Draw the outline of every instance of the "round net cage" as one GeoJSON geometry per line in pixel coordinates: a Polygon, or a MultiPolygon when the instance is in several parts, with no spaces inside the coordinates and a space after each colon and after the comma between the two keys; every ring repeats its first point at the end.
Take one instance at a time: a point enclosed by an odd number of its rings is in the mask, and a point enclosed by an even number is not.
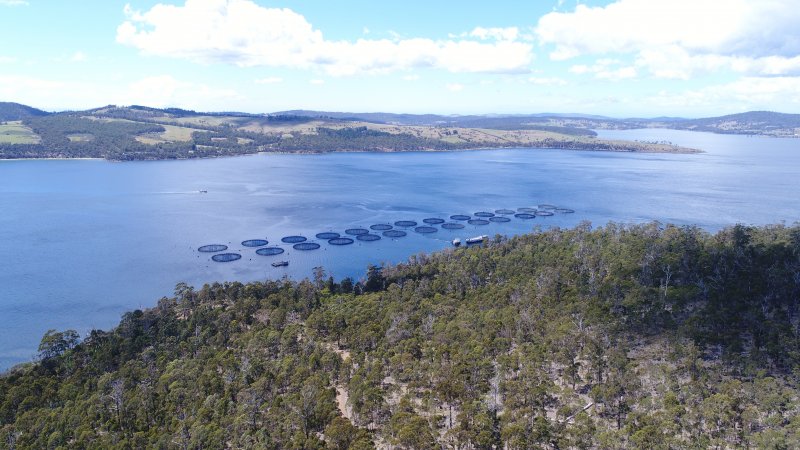
{"type": "Polygon", "coordinates": [[[575,211],[575,210],[567,208],[557,208],[556,207],[555,212],[567,214],[574,213],[575,211]]]}
{"type": "Polygon", "coordinates": [[[340,234],[336,232],[321,232],[323,233],[318,233],[314,236],[319,239],[328,240],[338,238],[340,237],[340,234]]]}
{"type": "Polygon", "coordinates": [[[489,218],[489,221],[493,222],[500,223],[510,222],[511,219],[507,217],[497,216],[499,217],[493,217],[489,218]]]}
{"type": "Polygon", "coordinates": [[[198,248],[199,253],[200,252],[211,253],[223,251],[228,249],[229,248],[225,245],[219,244],[211,244],[209,245],[205,245],[198,248]]]}
{"type": "Polygon", "coordinates": [[[241,242],[241,246],[242,245],[246,247],[260,247],[264,246],[268,244],[268,241],[263,239],[252,239],[250,240],[246,240],[241,242]]]}
{"type": "Polygon", "coordinates": [[[281,241],[285,243],[299,243],[304,242],[308,239],[306,238],[307,237],[294,235],[295,236],[287,236],[282,238],[281,241]]]}
{"type": "Polygon", "coordinates": [[[474,213],[475,218],[476,217],[485,218],[493,217],[495,214],[491,212],[481,211],[474,213]]]}
{"type": "Polygon", "coordinates": [[[296,250],[306,251],[319,249],[321,247],[320,244],[311,242],[303,242],[292,245],[294,246],[292,247],[296,250]]]}
{"type": "Polygon", "coordinates": [[[212,260],[216,262],[229,262],[241,259],[241,255],[237,253],[219,253],[221,254],[216,254],[212,256],[212,260]]]}
{"type": "Polygon", "coordinates": [[[381,239],[382,238],[378,235],[374,234],[364,234],[356,236],[356,240],[357,239],[361,241],[376,241],[381,239]]]}
{"type": "Polygon", "coordinates": [[[555,205],[549,204],[539,204],[538,207],[539,209],[552,210],[556,209],[557,208],[555,205]]]}
{"type": "Polygon", "coordinates": [[[272,256],[284,253],[284,249],[279,247],[263,247],[265,248],[260,248],[256,250],[256,254],[263,256],[272,256]]]}
{"type": "Polygon", "coordinates": [[[417,225],[416,221],[405,220],[402,220],[394,222],[394,225],[400,227],[413,227],[417,225]]]}
{"type": "Polygon", "coordinates": [[[458,223],[445,223],[440,226],[444,229],[448,229],[451,230],[462,229],[466,227],[462,224],[458,223]]]}
{"type": "Polygon", "coordinates": [[[379,231],[384,231],[389,230],[393,228],[392,225],[388,224],[375,224],[368,227],[372,230],[379,231]]]}
{"type": "Polygon", "coordinates": [[[449,219],[462,221],[470,220],[471,217],[467,215],[463,215],[455,214],[457,215],[451,215],[449,219]]]}
{"type": "Polygon", "coordinates": [[[545,216],[543,217],[552,216],[555,214],[553,212],[545,210],[540,210],[542,211],[537,211],[536,216],[545,216]]]}
{"type": "Polygon", "coordinates": [[[339,237],[328,240],[328,243],[332,245],[349,245],[354,243],[354,240],[350,238],[344,237],[339,237]]]}
{"type": "Polygon", "coordinates": [[[445,220],[440,218],[425,218],[424,220],[423,218],[423,223],[434,225],[441,224],[445,222],[445,220]]]}
{"type": "Polygon", "coordinates": [[[387,230],[382,233],[383,237],[396,238],[404,237],[408,234],[404,231],[398,230],[387,230]]]}
{"type": "Polygon", "coordinates": [[[362,228],[349,228],[351,229],[346,229],[345,232],[346,234],[355,236],[367,234],[369,233],[369,230],[362,228]]]}
{"type": "Polygon", "coordinates": [[[496,215],[497,214],[504,215],[512,215],[516,212],[514,210],[508,209],[497,209],[499,210],[495,210],[496,215]]]}
{"type": "Polygon", "coordinates": [[[488,225],[489,223],[489,221],[484,219],[472,219],[467,222],[467,223],[473,225],[488,225]]]}
{"type": "Polygon", "coordinates": [[[516,218],[523,219],[533,219],[537,216],[535,214],[527,213],[519,213],[514,215],[516,218]]]}
{"type": "Polygon", "coordinates": [[[438,229],[434,227],[428,226],[419,226],[415,228],[414,229],[415,232],[425,234],[434,233],[438,231],[438,229]]]}
{"type": "Polygon", "coordinates": [[[528,207],[524,207],[522,208],[518,208],[518,211],[521,213],[535,214],[537,211],[537,209],[535,208],[528,207]]]}

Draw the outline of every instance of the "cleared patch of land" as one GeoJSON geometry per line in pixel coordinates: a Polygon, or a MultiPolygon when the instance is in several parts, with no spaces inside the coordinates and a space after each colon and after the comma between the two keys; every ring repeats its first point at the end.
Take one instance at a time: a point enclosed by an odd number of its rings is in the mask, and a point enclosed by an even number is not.
{"type": "Polygon", "coordinates": [[[166,131],[159,133],[149,133],[135,137],[135,139],[140,142],[150,145],[168,142],[187,142],[192,141],[192,134],[195,132],[207,132],[206,130],[162,124],[166,131]]]}
{"type": "Polygon", "coordinates": [[[40,141],[40,137],[33,132],[30,128],[24,125],[19,121],[12,121],[10,122],[0,123],[0,143],[19,144],[38,144],[40,141]]]}

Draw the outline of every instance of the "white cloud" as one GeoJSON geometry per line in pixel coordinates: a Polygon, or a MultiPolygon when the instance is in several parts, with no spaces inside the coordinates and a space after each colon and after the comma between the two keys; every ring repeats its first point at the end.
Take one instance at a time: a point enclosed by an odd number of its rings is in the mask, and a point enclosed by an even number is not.
{"type": "Polygon", "coordinates": [[[407,81],[416,81],[420,79],[420,76],[416,74],[409,74],[411,75],[407,75],[403,76],[403,79],[407,81]]]}
{"type": "Polygon", "coordinates": [[[313,85],[321,85],[325,83],[325,81],[321,79],[313,79],[309,80],[309,83],[313,85]]]}
{"type": "Polygon", "coordinates": [[[515,41],[519,36],[519,30],[517,27],[497,28],[493,28],[475,27],[469,34],[469,36],[478,38],[484,40],[490,39],[497,40],[515,41]]]}
{"type": "Polygon", "coordinates": [[[119,104],[137,104],[155,107],[165,107],[178,106],[191,109],[202,109],[207,108],[209,104],[221,105],[231,101],[239,99],[239,95],[234,90],[213,88],[203,84],[180,81],[169,75],[162,75],[143,78],[130,84],[124,93],[114,101],[119,104]]]}
{"type": "Polygon", "coordinates": [[[713,110],[718,110],[722,104],[725,108],[739,110],[772,109],[795,110],[800,104],[800,77],[744,77],[733,82],[720,85],[709,86],[701,89],[687,91],[679,93],[661,92],[647,101],[660,108],[675,108],[685,111],[690,108],[705,108],[713,110]]]}
{"type": "Polygon", "coordinates": [[[516,32],[510,29],[476,29],[478,41],[464,38],[440,41],[424,38],[360,39],[353,41],[329,41],[301,15],[289,9],[261,7],[250,0],[187,0],[183,6],[158,4],[145,12],[136,12],[126,5],[125,12],[127,19],[117,29],[116,42],[137,48],[144,54],[185,59],[201,63],[228,63],[243,67],[262,66],[301,68],[319,68],[331,75],[339,76],[363,73],[380,73],[417,68],[434,68],[455,72],[517,73],[528,71],[533,58],[532,43],[515,40],[516,32]]]}
{"type": "Polygon", "coordinates": [[[562,86],[568,84],[565,80],[556,77],[531,77],[527,80],[531,83],[536,85],[553,86],[562,86]]]}
{"type": "Polygon", "coordinates": [[[3,6],[25,6],[29,5],[29,2],[25,0],[0,0],[0,5],[3,6]]]}
{"type": "Polygon", "coordinates": [[[87,55],[84,52],[78,51],[71,55],[68,61],[73,62],[84,62],[88,59],[87,55]]]}
{"type": "Polygon", "coordinates": [[[459,83],[449,83],[445,85],[446,89],[452,92],[458,92],[463,90],[465,86],[459,83]]]}
{"type": "Polygon", "coordinates": [[[0,64],[9,64],[17,62],[17,58],[13,57],[4,56],[0,56],[0,64]]]}
{"type": "Polygon", "coordinates": [[[580,4],[571,12],[551,12],[540,19],[535,31],[540,42],[554,47],[549,57],[556,60],[564,60],[583,55],[635,54],[637,67],[645,68],[657,77],[676,78],[687,78],[697,71],[711,71],[724,68],[744,73],[779,75],[800,72],[800,6],[796,1],[766,0],[619,0],[603,7],[591,7],[580,4]]]}
{"type": "Polygon", "coordinates": [[[257,84],[275,84],[283,82],[283,79],[279,77],[269,77],[255,80],[256,85],[257,84]]]}
{"type": "Polygon", "coordinates": [[[592,66],[584,65],[575,65],[569,68],[569,72],[580,75],[585,74],[593,74],[596,79],[617,81],[636,78],[638,74],[636,68],[632,66],[621,66],[621,61],[607,58],[603,58],[597,60],[592,66]]]}

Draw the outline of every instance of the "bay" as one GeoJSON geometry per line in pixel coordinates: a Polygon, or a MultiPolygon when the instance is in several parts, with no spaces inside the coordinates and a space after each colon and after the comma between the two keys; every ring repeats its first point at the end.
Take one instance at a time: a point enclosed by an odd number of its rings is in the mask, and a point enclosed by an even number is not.
{"type": "Polygon", "coordinates": [[[620,153],[529,149],[511,149],[440,153],[343,153],[320,155],[265,155],[201,160],[118,163],[90,160],[0,161],[0,370],[33,358],[40,338],[46,330],[74,328],[81,332],[114,326],[125,311],[153,306],[159,297],[171,295],[177,281],[199,286],[206,282],[309,276],[318,265],[337,278],[363,276],[368,264],[399,263],[414,254],[450,248],[452,238],[530,232],[534,226],[572,226],[585,219],[598,226],[610,221],[633,223],[655,220],[665,223],[696,224],[712,231],[731,224],[795,223],[800,217],[800,140],[752,137],[665,130],[600,131],[600,137],[662,141],[703,149],[707,153],[688,155],[620,153]],[[407,237],[335,247],[314,238],[316,233],[404,220],[420,221],[424,218],[535,206],[543,202],[574,209],[576,213],[478,226],[468,225],[464,230],[419,234],[409,228],[407,237]],[[244,256],[236,262],[216,263],[196,248],[217,242],[244,256]],[[265,239],[286,249],[284,255],[265,257],[240,244],[246,239],[265,239]],[[305,253],[279,241],[282,236],[302,234],[322,247],[305,253]],[[271,261],[289,260],[288,268],[273,268],[271,261]]]}

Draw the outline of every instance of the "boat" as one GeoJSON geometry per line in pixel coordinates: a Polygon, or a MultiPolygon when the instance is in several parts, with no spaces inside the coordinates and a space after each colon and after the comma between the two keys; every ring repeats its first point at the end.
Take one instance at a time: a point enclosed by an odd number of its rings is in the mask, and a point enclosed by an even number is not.
{"type": "Polygon", "coordinates": [[[460,239],[457,238],[453,240],[452,243],[453,246],[458,247],[462,244],[461,243],[460,239]]]}
{"type": "Polygon", "coordinates": [[[274,267],[284,267],[289,265],[289,262],[287,261],[276,261],[278,262],[273,262],[271,265],[274,267]]]}
{"type": "Polygon", "coordinates": [[[204,194],[208,192],[207,190],[199,190],[199,193],[203,193],[204,194]]]}
{"type": "Polygon", "coordinates": [[[465,241],[467,245],[473,244],[477,244],[482,243],[488,239],[488,235],[483,235],[479,236],[466,239],[465,241]]]}

